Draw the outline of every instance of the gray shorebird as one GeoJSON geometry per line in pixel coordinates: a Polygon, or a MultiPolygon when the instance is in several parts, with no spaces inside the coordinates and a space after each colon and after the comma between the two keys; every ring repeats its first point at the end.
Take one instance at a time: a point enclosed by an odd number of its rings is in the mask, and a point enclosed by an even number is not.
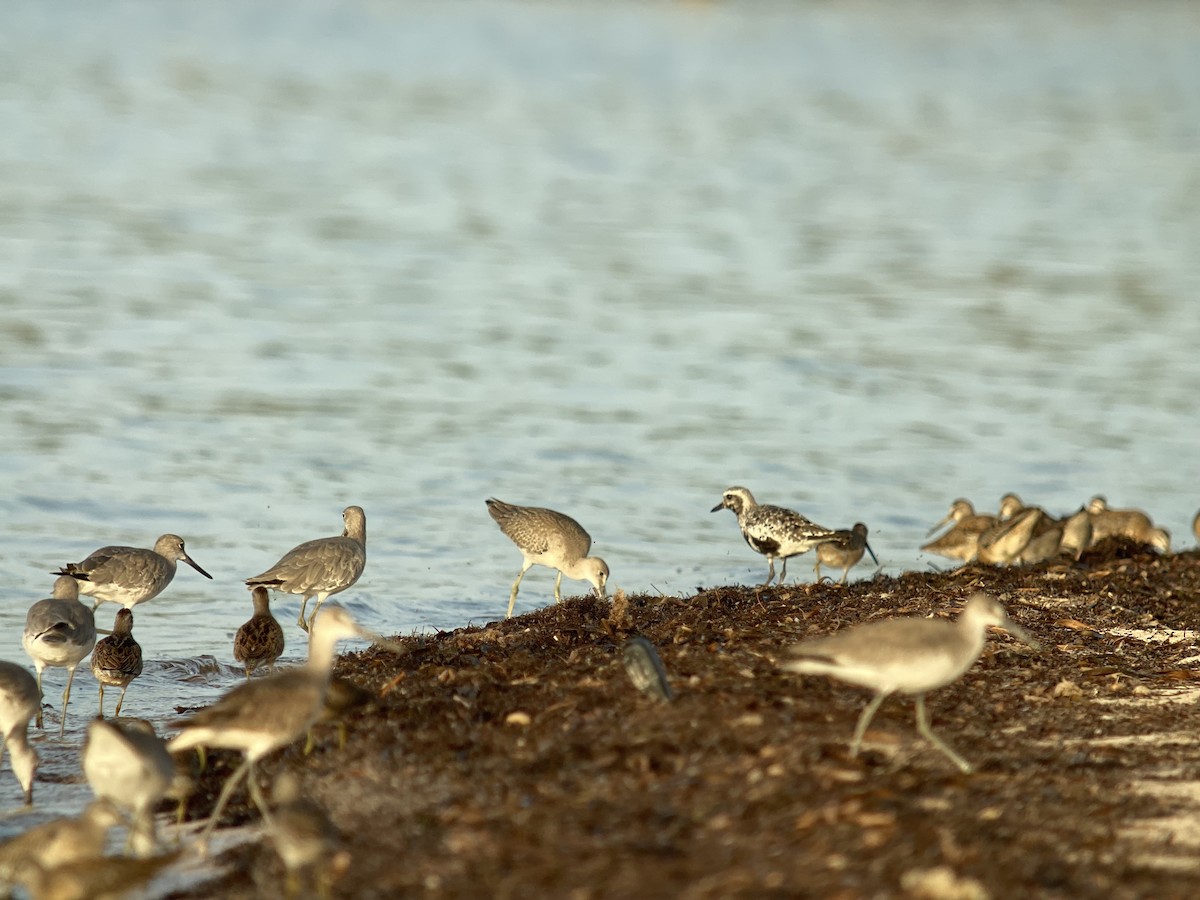
{"type": "Polygon", "coordinates": [[[837,540],[837,532],[817,525],[798,513],[778,506],[757,503],[749,490],[744,487],[735,486],[725,489],[720,503],[713,507],[712,512],[729,509],[736,515],[739,527],[746,542],[751,548],[768,559],[769,565],[768,577],[762,586],[768,586],[775,576],[774,561],[782,558],[783,564],[778,583],[782,584],[786,576],[787,558],[804,553],[823,542],[837,540]]]}
{"type": "Polygon", "coordinates": [[[847,583],[849,570],[861,560],[866,551],[878,567],[879,562],[868,542],[868,529],[864,523],[859,522],[854,525],[852,529],[835,531],[836,539],[824,542],[816,546],[816,563],[814,567],[816,579],[820,580],[820,568],[822,564],[835,568],[842,568],[841,584],[847,583]]]}
{"type": "Polygon", "coordinates": [[[998,521],[995,515],[976,513],[972,504],[967,499],[959,498],[952,503],[949,513],[929,530],[927,536],[931,535],[947,523],[953,523],[951,528],[935,539],[918,548],[923,551],[966,562],[974,560],[978,551],[979,536],[998,521]]]}
{"type": "Polygon", "coordinates": [[[217,702],[177,724],[183,729],[168,744],[168,750],[173,754],[200,746],[238,750],[245,760],[227,779],[201,837],[201,845],[205,845],[233,791],[243,778],[248,778],[249,793],[270,828],[271,818],[254,775],[254,765],[264,756],[293,742],[313,724],[321,713],[327,692],[337,643],[344,638],[362,637],[402,653],[403,648],[361,628],[345,608],[333,604],[314,619],[309,644],[309,657],[306,665],[242,683],[221,697],[217,702]]]}
{"type": "Polygon", "coordinates": [[[213,578],[186,553],[183,538],[173,534],[164,534],[157,539],[153,549],[118,546],[109,546],[98,549],[81,562],[68,564],[52,574],[71,577],[79,582],[79,593],[94,597],[93,610],[102,602],[113,602],[128,609],[154,598],[170,584],[175,575],[178,561],[183,561],[207,578],[213,578]]]}
{"type": "Polygon", "coordinates": [[[1000,626],[1016,638],[1035,648],[1040,645],[1022,628],[1011,620],[998,602],[980,593],[970,598],[956,621],[908,617],[870,622],[844,629],[834,634],[805,641],[789,649],[798,659],[781,663],[782,668],[799,673],[826,675],[876,692],[858,719],[850,747],[850,757],[856,757],[868,724],[883,701],[895,691],[915,696],[917,730],[966,774],[973,768],[932,732],[925,704],[926,693],[957,681],[977,660],[984,646],[988,626],[1000,626]]]}
{"type": "MultiPolygon", "coordinates": [[[[89,803],[78,817],[59,817],[35,826],[0,844],[0,885],[19,884],[31,890],[31,880],[41,873],[74,863],[82,859],[91,859],[102,855],[110,828],[121,822],[118,811],[106,801],[94,801],[89,803]]],[[[32,890],[34,898],[48,895],[32,890]]]]}
{"type": "Polygon", "coordinates": [[[336,875],[349,861],[347,852],[341,849],[343,838],[323,808],[303,795],[298,778],[293,773],[285,772],[277,777],[272,792],[275,805],[269,837],[284,865],[286,873],[285,896],[291,898],[306,896],[329,897],[331,886],[336,875]]]}
{"type": "Polygon", "coordinates": [[[265,666],[273,673],[276,661],[283,652],[285,645],[283,630],[270,611],[268,590],[264,587],[256,586],[252,590],[253,617],[239,627],[234,639],[234,659],[244,664],[247,681],[258,667],[265,666]]]}
{"type": "MultiPolygon", "coordinates": [[[[62,575],[54,582],[52,597],[37,602],[28,610],[23,637],[23,647],[34,661],[39,697],[42,693],[42,675],[46,666],[67,668],[68,676],[64,692],[59,737],[64,735],[68,703],[75,670],[79,664],[93,650],[96,635],[93,611],[79,601],[78,582],[72,576],[62,575]]],[[[37,714],[37,727],[44,726],[40,703],[37,714]]]]}
{"type": "Polygon", "coordinates": [[[10,758],[13,771],[22,788],[26,805],[32,805],[34,775],[38,764],[38,755],[29,743],[27,735],[28,723],[40,712],[40,693],[35,679],[23,666],[7,661],[0,661],[0,734],[4,742],[0,749],[0,761],[6,749],[10,758]]]}
{"type": "Polygon", "coordinates": [[[360,506],[349,506],[343,510],[344,529],[343,534],[304,542],[285,553],[273,566],[261,574],[247,579],[245,583],[251,588],[261,586],[281,593],[301,595],[303,599],[297,624],[307,632],[324,601],[330,596],[345,590],[357,581],[366,566],[366,534],[365,513],[360,506]],[[305,615],[308,600],[315,596],[317,600],[311,617],[306,622],[305,615]]]}
{"type": "Polygon", "coordinates": [[[117,611],[112,632],[95,644],[91,660],[91,670],[99,685],[99,699],[100,717],[104,718],[104,686],[118,687],[122,690],[114,712],[115,717],[120,717],[124,698],[129,684],[143,672],[142,649],[132,634],[133,616],[131,609],[123,608],[117,611]]]}
{"type": "Polygon", "coordinates": [[[523,554],[523,565],[511,589],[506,618],[511,617],[521,581],[528,570],[535,564],[558,570],[555,585],[555,602],[562,602],[560,586],[563,575],[575,580],[585,580],[591,583],[598,597],[605,599],[609,569],[604,559],[588,556],[592,542],[589,534],[571,517],[547,508],[518,506],[492,498],[486,501],[487,509],[502,531],[523,554]]]}
{"type": "Polygon", "coordinates": [[[159,845],[154,817],[157,806],[170,790],[176,775],[175,765],[163,742],[155,733],[150,723],[140,719],[128,719],[118,722],[95,719],[89,723],[82,755],[82,767],[89,785],[98,800],[106,800],[128,815],[131,823],[126,847],[143,858],[157,851],[159,845]]]}

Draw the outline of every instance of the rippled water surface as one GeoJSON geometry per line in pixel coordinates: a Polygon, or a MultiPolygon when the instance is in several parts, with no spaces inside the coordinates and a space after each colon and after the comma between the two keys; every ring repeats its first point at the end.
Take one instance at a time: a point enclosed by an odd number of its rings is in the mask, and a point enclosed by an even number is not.
{"type": "MultiPolygon", "coordinates": [[[[345,504],[368,512],[368,570],[342,599],[368,626],[394,633],[482,622],[501,615],[521,558],[484,512],[485,497],[553,506],[581,519],[612,568],[612,586],[686,594],[698,585],[763,579],[765,564],[740,541],[732,515],[707,512],[735,482],[834,528],[864,520],[886,571],[928,566],[916,545],[959,494],[989,508],[1008,489],[1059,511],[1096,494],[1147,508],[1186,545],[1199,499],[1194,458],[1200,438],[1200,88],[1200,13],[1193,3],[826,4],[281,2],[114,5],[64,1],[10,4],[0,39],[0,379],[5,451],[0,458],[0,563],[9,599],[0,612],[2,656],[19,661],[24,610],[50,592],[50,570],[105,544],[151,545],[160,532],[179,532],[213,582],[184,567],[166,594],[135,612],[148,672],[130,688],[125,710],[160,722],[234,684],[231,637],[251,608],[242,583],[301,540],[339,532],[345,504]]],[[[76,745],[96,700],[94,679],[79,673],[67,743],[44,739],[38,814],[78,808],[76,745]]],[[[536,568],[524,581],[518,611],[549,600],[553,575],[536,568]]],[[[304,655],[293,602],[279,602],[293,660],[304,655]]],[[[57,724],[63,672],[47,674],[48,722],[57,724]]],[[[8,767],[0,776],[0,806],[20,802],[8,767]]],[[[811,577],[803,557],[790,574],[811,577]]]]}

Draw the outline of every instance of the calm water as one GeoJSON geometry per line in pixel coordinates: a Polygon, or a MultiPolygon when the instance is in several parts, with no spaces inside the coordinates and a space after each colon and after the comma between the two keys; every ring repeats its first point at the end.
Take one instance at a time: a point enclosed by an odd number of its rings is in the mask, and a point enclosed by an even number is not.
{"type": "MultiPolygon", "coordinates": [[[[837,528],[862,519],[888,572],[929,565],[915,547],[956,495],[990,508],[1005,490],[1062,511],[1097,493],[1145,508],[1189,546],[1200,438],[1200,164],[1200,13],[1193,3],[943,4],[619,4],[257,2],[204,4],[27,2],[7,5],[0,46],[0,382],[5,450],[0,459],[0,570],[10,599],[0,611],[0,656],[25,662],[19,636],[27,607],[50,591],[49,570],[107,543],[150,545],[160,532],[177,531],[214,582],[183,567],[169,591],[136,614],[148,672],[131,688],[125,710],[163,722],[173,705],[205,702],[236,681],[230,638],[250,610],[242,583],[301,540],[338,532],[345,504],[368,511],[367,573],[342,599],[370,626],[393,633],[482,622],[501,615],[521,558],[484,512],[485,497],[555,506],[580,518],[613,570],[612,586],[684,594],[699,585],[762,579],[765,564],[740,541],[732,515],[707,512],[734,482],[837,528]]],[[[45,739],[37,811],[0,822],[0,831],[81,806],[76,747],[97,695],[90,673],[77,678],[68,742],[45,739]]],[[[525,579],[518,611],[549,600],[553,576],[536,569],[525,579]]],[[[56,724],[64,673],[52,670],[46,686],[56,724]]],[[[5,766],[0,807],[20,798],[5,766]]],[[[289,657],[303,657],[301,634],[288,624],[289,657]]]]}

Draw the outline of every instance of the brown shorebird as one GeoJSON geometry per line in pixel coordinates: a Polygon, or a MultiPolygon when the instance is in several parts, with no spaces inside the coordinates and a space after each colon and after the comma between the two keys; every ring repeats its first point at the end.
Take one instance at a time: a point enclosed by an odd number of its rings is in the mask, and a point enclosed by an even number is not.
{"type": "Polygon", "coordinates": [[[247,680],[259,666],[266,666],[273,674],[276,661],[283,651],[285,646],[283,630],[270,611],[268,590],[264,587],[256,586],[252,590],[253,617],[239,627],[234,639],[234,659],[244,664],[247,680]]]}
{"type": "Polygon", "coordinates": [[[286,553],[270,568],[261,574],[247,579],[245,583],[251,587],[261,586],[281,593],[301,595],[303,599],[297,624],[307,632],[324,601],[330,596],[345,590],[354,584],[364,571],[366,559],[366,534],[365,513],[360,506],[350,506],[343,510],[344,529],[341,535],[311,540],[298,545],[286,553]],[[306,621],[305,616],[308,600],[315,596],[317,600],[312,616],[306,621]]]}
{"type": "Polygon", "coordinates": [[[856,757],[869,722],[885,698],[896,692],[915,696],[917,730],[966,774],[973,768],[931,731],[924,698],[927,693],[956,681],[975,663],[982,651],[988,626],[1001,626],[1013,636],[1035,648],[1039,646],[1032,636],[1011,620],[998,602],[982,594],[971,596],[956,622],[912,616],[871,622],[844,629],[829,636],[804,641],[789,649],[798,659],[781,663],[783,669],[806,674],[821,674],[874,690],[875,694],[858,719],[850,747],[850,757],[856,757]]]}
{"type": "Polygon", "coordinates": [[[786,577],[787,558],[801,554],[824,542],[837,540],[837,532],[818,525],[792,510],[772,505],[757,503],[750,491],[743,487],[735,486],[725,489],[720,503],[713,507],[712,512],[728,509],[734,512],[743,537],[751,548],[768,559],[769,565],[768,577],[762,586],[768,586],[775,576],[774,561],[782,558],[783,564],[778,583],[782,584],[786,577]]]}
{"type": "Polygon", "coordinates": [[[199,573],[210,579],[210,575],[189,557],[182,538],[173,534],[164,534],[158,538],[153,549],[118,546],[103,547],[95,551],[80,563],[68,564],[53,574],[71,577],[79,582],[79,593],[94,597],[94,609],[102,602],[113,602],[128,609],[154,598],[170,584],[175,575],[178,561],[186,562],[199,573]]]}
{"type": "Polygon", "coordinates": [[[129,684],[143,672],[142,649],[132,635],[133,615],[131,609],[121,608],[117,613],[111,634],[97,642],[92,653],[91,670],[99,685],[99,699],[100,717],[104,718],[104,686],[120,687],[122,691],[114,712],[115,717],[120,717],[124,698],[129,684]]]}
{"type": "Polygon", "coordinates": [[[879,562],[868,542],[868,529],[864,523],[858,522],[849,530],[839,530],[835,532],[836,538],[816,546],[816,563],[814,568],[816,579],[820,581],[820,568],[822,564],[835,568],[843,568],[841,580],[842,585],[847,582],[849,570],[861,560],[866,551],[878,567],[879,562]]]}
{"type": "Polygon", "coordinates": [[[931,535],[945,524],[954,523],[951,528],[937,538],[921,546],[919,550],[967,562],[974,560],[978,551],[979,536],[997,522],[997,517],[989,514],[977,514],[969,500],[958,498],[952,504],[948,514],[928,531],[927,536],[931,535]]]}
{"type": "Polygon", "coordinates": [[[555,600],[562,603],[560,586],[563,575],[576,580],[585,580],[592,584],[598,597],[605,599],[609,568],[603,559],[588,556],[592,542],[589,534],[573,518],[550,509],[512,505],[492,498],[485,501],[489,512],[505,535],[511,539],[523,555],[523,565],[511,589],[506,618],[511,616],[522,577],[535,564],[558,570],[555,585],[555,600]]]}
{"type": "Polygon", "coordinates": [[[95,801],[89,803],[80,816],[56,818],[35,826],[0,844],[0,885],[18,884],[30,888],[30,880],[38,873],[66,865],[78,860],[99,857],[103,852],[109,830],[122,821],[118,811],[106,801],[95,801]]]}
{"type": "Polygon", "coordinates": [[[1091,515],[1092,531],[1091,547],[1110,537],[1122,537],[1152,546],[1160,553],[1168,553],[1170,549],[1170,534],[1164,529],[1155,527],[1150,517],[1144,511],[1134,508],[1115,508],[1109,507],[1104,497],[1097,495],[1090,500],[1087,508],[1091,515]]]}
{"type": "MultiPolygon", "coordinates": [[[[52,597],[37,602],[28,610],[22,645],[35,663],[39,697],[42,693],[42,675],[46,666],[67,668],[68,676],[64,694],[59,736],[63,737],[72,682],[77,666],[92,650],[95,643],[94,613],[79,601],[78,583],[72,576],[58,576],[53,586],[52,597]]],[[[44,726],[40,703],[37,714],[37,727],[44,726]]]]}
{"type": "Polygon", "coordinates": [[[38,762],[38,755],[28,741],[27,732],[29,722],[40,712],[40,692],[35,678],[22,666],[8,661],[0,661],[0,735],[5,743],[0,748],[0,761],[6,749],[10,758],[13,771],[22,788],[26,805],[32,805],[33,782],[38,762]]]}

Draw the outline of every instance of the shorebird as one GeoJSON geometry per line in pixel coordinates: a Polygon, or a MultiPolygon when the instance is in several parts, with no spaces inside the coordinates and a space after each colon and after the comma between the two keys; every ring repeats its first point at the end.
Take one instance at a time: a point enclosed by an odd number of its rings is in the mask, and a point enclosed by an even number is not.
{"type": "MultiPolygon", "coordinates": [[[[59,817],[35,826],[0,844],[0,885],[19,884],[28,888],[34,874],[64,866],[79,860],[97,857],[103,853],[109,830],[121,821],[118,811],[106,801],[94,801],[87,805],[80,816],[72,818],[59,817]]],[[[46,896],[34,891],[34,896],[46,896]]]]}
{"type": "Polygon", "coordinates": [[[589,534],[571,517],[547,508],[517,506],[492,498],[486,501],[487,509],[502,531],[523,554],[523,565],[511,589],[506,618],[511,616],[522,578],[534,564],[558,570],[555,585],[555,602],[562,602],[560,586],[563,575],[575,580],[585,580],[592,584],[598,597],[605,599],[609,568],[603,559],[588,556],[592,542],[589,534]]]}
{"type": "Polygon", "coordinates": [[[1090,543],[1092,531],[1091,518],[1087,510],[1082,507],[1078,512],[1060,519],[1045,517],[1036,526],[1032,537],[1019,554],[1018,561],[1024,564],[1033,564],[1053,558],[1063,553],[1070,553],[1077,560],[1090,543]]]}
{"type": "Polygon", "coordinates": [[[176,767],[164,743],[155,733],[152,725],[144,720],[128,719],[118,723],[96,718],[89,723],[82,755],[82,767],[89,785],[98,800],[106,800],[129,815],[131,824],[126,847],[141,857],[157,852],[158,844],[154,814],[159,803],[169,792],[176,776],[176,767]]]}
{"type": "Polygon", "coordinates": [[[375,694],[344,677],[333,675],[330,680],[321,711],[317,719],[309,729],[303,755],[309,755],[315,746],[314,729],[321,725],[330,724],[336,725],[338,733],[338,749],[344,749],[347,729],[346,720],[350,714],[366,709],[375,699],[375,694]]]}
{"type": "Polygon", "coordinates": [[[175,575],[178,561],[184,561],[208,579],[213,577],[186,554],[183,538],[173,534],[164,534],[157,539],[153,549],[118,546],[109,546],[98,549],[81,562],[68,564],[52,574],[71,577],[79,582],[79,592],[94,598],[93,610],[102,602],[113,602],[128,609],[154,598],[170,584],[175,575]]]}
{"type": "Polygon", "coordinates": [[[261,574],[247,579],[245,583],[252,588],[260,586],[282,593],[302,595],[303,599],[297,624],[307,632],[322,604],[328,597],[352,586],[362,574],[366,560],[366,534],[365,513],[361,507],[349,506],[343,510],[344,529],[341,535],[315,539],[300,544],[287,552],[270,568],[261,574]],[[308,600],[315,596],[317,601],[312,615],[306,623],[305,614],[308,600]]]}
{"type": "Polygon", "coordinates": [[[927,536],[931,535],[944,525],[953,522],[953,526],[939,537],[921,546],[919,550],[970,563],[977,554],[979,536],[996,523],[998,517],[988,514],[977,514],[969,500],[959,498],[952,503],[949,513],[927,532],[927,536]]]}
{"type": "Polygon", "coordinates": [[[122,688],[113,716],[120,716],[124,698],[129,684],[142,673],[142,649],[132,634],[133,616],[130,609],[124,608],[117,611],[112,632],[106,637],[97,642],[92,653],[91,670],[99,685],[100,718],[104,717],[104,689],[106,685],[122,688]]]}
{"type": "Polygon", "coordinates": [[[782,663],[781,668],[800,673],[826,675],[876,692],[858,719],[850,747],[850,757],[857,756],[866,728],[883,700],[896,691],[915,696],[917,730],[966,774],[973,768],[931,731],[924,695],[957,680],[975,663],[982,651],[988,625],[1000,626],[1016,638],[1037,649],[1037,641],[1010,619],[998,602],[980,593],[970,598],[956,621],[910,617],[871,622],[848,628],[831,635],[805,641],[789,649],[799,659],[782,663]]]}
{"type": "Polygon", "coordinates": [[[1170,534],[1164,529],[1155,527],[1150,517],[1141,510],[1133,508],[1110,508],[1102,495],[1097,495],[1090,500],[1087,509],[1091,516],[1092,532],[1092,540],[1089,546],[1094,546],[1104,539],[1111,537],[1124,537],[1134,541],[1150,545],[1161,553],[1168,553],[1170,549],[1170,534]]]}
{"type": "Polygon", "coordinates": [[[403,648],[361,628],[344,608],[335,605],[325,609],[312,626],[307,664],[243,683],[227,693],[215,703],[178,724],[183,729],[168,744],[168,751],[177,753],[200,746],[238,750],[244,755],[244,762],[228,777],[201,837],[204,847],[237,783],[247,776],[250,795],[269,827],[270,816],[254,775],[254,766],[262,757],[293,742],[307,730],[320,715],[328,687],[336,644],[344,638],[363,637],[401,653],[403,648]]]}
{"type": "Polygon", "coordinates": [[[880,564],[867,540],[868,530],[864,523],[858,522],[849,530],[839,530],[835,532],[836,538],[816,546],[816,563],[814,567],[816,579],[820,581],[820,568],[822,564],[835,568],[839,567],[843,569],[841,584],[847,583],[849,570],[861,560],[865,552],[869,553],[876,565],[880,564]]]}
{"type": "Polygon", "coordinates": [[[323,808],[313,801],[303,796],[298,778],[290,772],[285,772],[276,779],[272,792],[275,805],[269,836],[286,870],[285,897],[311,896],[328,898],[333,880],[349,862],[349,854],[341,849],[342,837],[323,808]]]}
{"type": "Polygon", "coordinates": [[[38,762],[38,755],[28,741],[27,732],[29,721],[39,714],[40,706],[40,693],[35,679],[23,666],[7,661],[0,661],[0,734],[4,742],[0,749],[0,761],[7,749],[14,773],[23,790],[25,805],[32,805],[32,785],[38,762]]]}
{"type": "Polygon", "coordinates": [[[817,525],[798,513],[782,507],[757,503],[749,490],[743,487],[734,486],[725,490],[720,503],[713,507],[712,512],[729,509],[736,515],[739,527],[746,542],[751,548],[768,559],[769,565],[768,577],[762,586],[769,586],[775,575],[774,561],[782,558],[783,564],[778,584],[782,584],[786,577],[786,564],[789,557],[801,554],[826,541],[837,540],[837,532],[817,525]]]}
{"type": "MultiPolygon", "coordinates": [[[[997,523],[982,533],[978,538],[976,558],[983,563],[993,565],[1009,565],[1018,561],[1022,552],[1029,543],[1038,525],[1044,518],[1044,512],[1038,507],[1023,507],[1018,511],[1012,512],[1010,517],[1001,517],[997,523]]],[[[1002,514],[1005,507],[1002,503],[1002,514]]]]}
{"type": "Polygon", "coordinates": [[[118,900],[129,896],[151,880],[180,857],[181,850],[174,850],[161,856],[150,858],[109,857],[100,855],[85,857],[51,868],[33,865],[24,879],[32,900],[118,900]]]}
{"type": "MultiPolygon", "coordinates": [[[[75,671],[79,663],[92,651],[95,641],[94,613],[79,601],[78,582],[72,576],[62,575],[55,580],[51,597],[37,602],[28,610],[22,645],[35,664],[39,697],[42,693],[42,677],[45,666],[62,667],[68,669],[68,677],[64,693],[59,736],[64,734],[70,693],[75,671]]],[[[37,727],[44,727],[40,701],[37,716],[37,727]]]]}
{"type": "Polygon", "coordinates": [[[253,616],[239,627],[234,639],[234,659],[244,664],[247,681],[257,667],[264,666],[273,674],[276,661],[283,651],[285,646],[283,630],[269,609],[269,593],[265,587],[257,586],[252,589],[253,616]]]}

